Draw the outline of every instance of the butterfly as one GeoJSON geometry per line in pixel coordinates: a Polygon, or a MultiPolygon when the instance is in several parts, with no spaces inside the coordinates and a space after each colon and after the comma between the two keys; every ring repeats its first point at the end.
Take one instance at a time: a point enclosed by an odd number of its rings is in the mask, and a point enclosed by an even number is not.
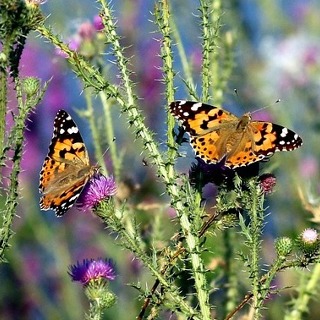
{"type": "Polygon", "coordinates": [[[89,158],[87,150],[77,126],[68,113],[63,110],[59,110],[55,118],[54,123],[53,137],[49,146],[48,154],[45,159],[40,174],[39,190],[42,195],[40,201],[40,208],[44,210],[53,209],[57,216],[62,216],[67,210],[73,206],[86,184],[90,179],[99,169],[95,166],[91,166],[89,162],[89,158]]]}
{"type": "Polygon", "coordinates": [[[220,108],[203,103],[181,100],[172,102],[169,106],[169,110],[174,117],[181,122],[184,129],[190,136],[190,142],[195,152],[196,156],[201,158],[207,163],[212,164],[221,162],[227,167],[233,169],[239,167],[246,166],[258,161],[268,158],[278,151],[292,151],[302,145],[302,139],[298,134],[282,126],[270,122],[258,121],[252,121],[251,114],[247,113],[240,118],[229,112],[220,108]]]}

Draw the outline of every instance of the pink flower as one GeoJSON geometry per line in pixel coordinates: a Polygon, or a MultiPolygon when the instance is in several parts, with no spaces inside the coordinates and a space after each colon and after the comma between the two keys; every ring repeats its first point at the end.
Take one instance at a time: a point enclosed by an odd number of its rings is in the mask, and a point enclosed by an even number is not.
{"type": "Polygon", "coordinates": [[[96,30],[93,25],[89,22],[85,22],[81,24],[78,31],[79,36],[83,39],[87,39],[92,40],[94,37],[96,33],[96,30]]]}
{"type": "Polygon", "coordinates": [[[304,242],[308,244],[312,244],[318,241],[318,234],[316,230],[314,229],[308,228],[304,230],[301,235],[301,240],[304,242]]]}

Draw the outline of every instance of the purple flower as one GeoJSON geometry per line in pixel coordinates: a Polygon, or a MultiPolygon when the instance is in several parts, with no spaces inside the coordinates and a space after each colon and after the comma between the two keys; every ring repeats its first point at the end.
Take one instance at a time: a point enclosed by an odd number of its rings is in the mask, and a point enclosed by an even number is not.
{"type": "Polygon", "coordinates": [[[116,275],[114,270],[114,266],[111,260],[100,258],[96,260],[92,259],[84,259],[82,263],[78,261],[76,265],[71,265],[68,273],[73,281],[80,281],[83,285],[87,285],[91,280],[97,280],[103,278],[109,280],[114,280],[116,275]]]}
{"type": "Polygon", "coordinates": [[[93,25],[96,31],[100,31],[104,29],[104,25],[100,16],[99,15],[95,15],[97,16],[94,16],[93,23],[93,25]]]}
{"type": "Polygon", "coordinates": [[[107,177],[101,174],[95,174],[85,188],[81,195],[81,197],[78,202],[78,206],[85,211],[85,210],[94,208],[102,201],[112,196],[116,193],[116,185],[113,177],[107,177]]]}
{"type": "Polygon", "coordinates": [[[273,174],[267,173],[266,174],[262,174],[259,178],[260,186],[262,191],[265,195],[270,194],[272,193],[276,184],[276,178],[273,174]]]}
{"type": "Polygon", "coordinates": [[[74,51],[78,51],[81,45],[82,41],[81,37],[79,36],[81,35],[76,34],[74,37],[73,36],[69,42],[69,46],[68,44],[70,50],[74,51]]]}

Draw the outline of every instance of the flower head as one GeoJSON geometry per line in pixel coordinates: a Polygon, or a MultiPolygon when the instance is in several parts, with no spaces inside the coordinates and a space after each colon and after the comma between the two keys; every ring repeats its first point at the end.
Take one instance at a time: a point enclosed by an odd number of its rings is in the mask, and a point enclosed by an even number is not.
{"type": "Polygon", "coordinates": [[[100,258],[96,260],[92,259],[84,259],[82,263],[77,262],[77,265],[71,265],[68,273],[73,281],[80,281],[83,285],[87,285],[91,280],[97,280],[102,278],[109,280],[114,280],[116,275],[115,276],[114,266],[111,260],[100,258]]]}
{"type": "Polygon", "coordinates": [[[94,26],[91,22],[88,21],[81,24],[78,30],[78,33],[82,39],[86,39],[91,40],[94,38],[96,31],[95,27],[94,26]]]}
{"type": "Polygon", "coordinates": [[[308,228],[304,230],[301,235],[301,240],[308,244],[311,244],[316,242],[317,240],[318,242],[318,234],[316,230],[311,228],[308,228]]]}
{"type": "Polygon", "coordinates": [[[93,27],[94,25],[95,30],[100,31],[104,29],[104,25],[102,20],[100,16],[99,15],[95,15],[97,16],[94,16],[93,23],[93,27]]]}
{"type": "Polygon", "coordinates": [[[107,177],[101,174],[96,174],[88,183],[82,193],[80,198],[78,202],[78,206],[85,211],[85,210],[94,208],[102,201],[112,196],[116,193],[116,185],[113,177],[107,177]]]}
{"type": "Polygon", "coordinates": [[[276,184],[276,178],[273,174],[267,173],[265,174],[263,174],[259,177],[260,185],[262,191],[265,195],[270,194],[272,193],[276,184]]]}
{"type": "Polygon", "coordinates": [[[314,229],[310,228],[306,228],[300,235],[297,240],[300,248],[303,252],[304,254],[309,255],[315,254],[319,249],[320,247],[320,241],[318,232],[314,229]]]}

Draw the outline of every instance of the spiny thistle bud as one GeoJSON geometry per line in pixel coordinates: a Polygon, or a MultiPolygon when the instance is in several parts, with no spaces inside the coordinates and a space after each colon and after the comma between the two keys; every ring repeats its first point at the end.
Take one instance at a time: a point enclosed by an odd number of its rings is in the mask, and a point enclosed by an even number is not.
{"type": "Polygon", "coordinates": [[[96,281],[91,281],[85,288],[85,293],[87,297],[90,301],[98,304],[100,309],[107,309],[111,307],[115,304],[116,300],[116,295],[112,292],[111,292],[109,288],[108,283],[101,280],[94,280],[96,281]]]}
{"type": "Polygon", "coordinates": [[[40,81],[38,78],[32,77],[28,77],[23,80],[23,87],[24,91],[28,98],[32,97],[33,96],[39,91],[40,87],[40,81]]]}
{"type": "Polygon", "coordinates": [[[302,250],[305,255],[310,255],[314,254],[319,250],[320,246],[320,242],[318,233],[315,229],[309,228],[307,228],[300,234],[297,240],[299,248],[302,250]]]}
{"type": "Polygon", "coordinates": [[[292,251],[293,247],[293,243],[291,239],[287,237],[282,237],[275,240],[275,247],[277,254],[278,257],[285,257],[289,255],[292,251]]]}

